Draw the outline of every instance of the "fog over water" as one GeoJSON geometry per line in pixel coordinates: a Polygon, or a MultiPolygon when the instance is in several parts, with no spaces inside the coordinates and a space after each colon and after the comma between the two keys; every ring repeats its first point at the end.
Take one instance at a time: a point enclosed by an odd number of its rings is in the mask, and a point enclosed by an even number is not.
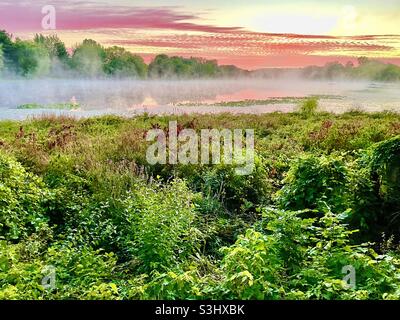
{"type": "Polygon", "coordinates": [[[265,100],[270,98],[289,97],[304,97],[312,95],[324,95],[320,99],[320,109],[335,112],[342,112],[352,109],[371,111],[391,110],[400,112],[400,83],[380,83],[364,81],[315,81],[296,79],[245,79],[223,80],[118,80],[114,79],[102,80],[51,79],[19,80],[2,80],[0,82],[0,119],[23,119],[30,116],[51,113],[84,116],[107,114],[118,114],[131,116],[145,112],[152,114],[211,113],[223,112],[242,113],[261,113],[277,111],[287,112],[292,111],[297,107],[296,103],[285,102],[281,103],[265,103],[261,105],[253,105],[229,107],[212,105],[216,103],[247,100],[265,100]],[[73,110],[62,110],[52,107],[57,104],[68,104],[73,110]],[[35,106],[25,107],[34,104],[41,105],[44,107],[35,106]]]}

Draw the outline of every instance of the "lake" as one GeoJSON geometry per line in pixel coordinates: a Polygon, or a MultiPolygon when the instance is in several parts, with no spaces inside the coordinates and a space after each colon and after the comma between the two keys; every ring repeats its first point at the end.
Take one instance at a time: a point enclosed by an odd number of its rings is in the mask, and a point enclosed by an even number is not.
{"type": "Polygon", "coordinates": [[[212,113],[222,112],[241,113],[290,112],[297,108],[298,102],[280,98],[299,98],[314,95],[320,96],[320,109],[338,113],[356,109],[370,112],[388,110],[400,112],[400,83],[381,83],[362,81],[314,81],[298,79],[245,79],[223,80],[123,80],[109,79],[103,80],[49,79],[34,80],[0,80],[0,119],[22,119],[36,115],[53,113],[79,116],[87,116],[107,114],[117,114],[131,116],[145,112],[153,114],[212,113]],[[245,104],[218,106],[214,104],[234,102],[248,100],[245,104]]]}

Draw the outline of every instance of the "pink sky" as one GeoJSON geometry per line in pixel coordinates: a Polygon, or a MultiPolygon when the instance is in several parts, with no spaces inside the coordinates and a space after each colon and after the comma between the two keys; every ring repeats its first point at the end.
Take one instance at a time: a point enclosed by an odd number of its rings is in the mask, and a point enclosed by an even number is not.
{"type": "MultiPolygon", "coordinates": [[[[355,34],[338,34],[341,25],[340,18],[332,18],[332,32],[325,30],[325,24],[310,16],[310,25],[315,32],[311,34],[300,33],[302,26],[298,24],[293,26],[293,32],[269,32],[268,27],[263,25],[264,21],[253,26],[263,30],[252,30],[249,25],[234,18],[234,11],[222,11],[221,19],[211,19],[213,11],[207,7],[194,9],[175,5],[171,6],[140,6],[130,4],[123,0],[112,5],[102,1],[65,1],[57,0],[52,2],[56,9],[56,30],[49,32],[56,33],[70,47],[86,38],[91,38],[107,46],[116,45],[125,47],[132,52],[143,56],[148,60],[156,54],[163,53],[170,55],[193,56],[215,59],[222,64],[234,64],[240,67],[251,69],[267,67],[296,67],[314,64],[321,65],[331,61],[345,62],[349,60],[353,61],[360,55],[400,64],[400,38],[386,18],[387,28],[380,34],[369,33],[367,28],[361,35],[359,31],[366,23],[350,15],[349,33],[355,34]]],[[[41,0],[31,1],[16,0],[12,1],[5,0],[0,3],[0,28],[23,38],[29,38],[38,32],[49,33],[40,27],[44,14],[40,11],[46,2],[41,0]]],[[[256,18],[259,13],[255,8],[253,13],[246,7],[248,14],[242,16],[251,22],[251,14],[256,18]]],[[[282,29],[287,27],[282,23],[282,29]]]]}

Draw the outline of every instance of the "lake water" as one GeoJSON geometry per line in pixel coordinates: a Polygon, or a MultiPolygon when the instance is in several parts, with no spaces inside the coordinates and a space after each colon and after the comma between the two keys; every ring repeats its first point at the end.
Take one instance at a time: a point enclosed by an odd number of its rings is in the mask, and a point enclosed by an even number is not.
{"type": "Polygon", "coordinates": [[[274,103],[266,102],[262,104],[257,103],[231,107],[213,105],[217,103],[247,100],[266,100],[270,98],[295,97],[304,97],[312,95],[322,95],[319,105],[321,110],[336,112],[342,112],[352,109],[358,109],[368,111],[390,110],[400,112],[400,83],[386,83],[339,81],[323,81],[251,79],[221,80],[177,80],[173,81],[151,80],[142,81],[130,80],[76,80],[49,79],[45,80],[0,80],[0,119],[22,119],[35,115],[55,113],[78,116],[86,116],[106,114],[118,114],[130,116],[146,112],[152,114],[212,113],[222,112],[241,113],[261,113],[277,111],[286,112],[292,111],[297,107],[297,103],[291,102],[274,103]],[[75,106],[72,110],[53,109],[54,104],[67,104],[75,106]],[[28,104],[36,104],[46,106],[43,108],[24,109],[20,107],[28,104]]]}

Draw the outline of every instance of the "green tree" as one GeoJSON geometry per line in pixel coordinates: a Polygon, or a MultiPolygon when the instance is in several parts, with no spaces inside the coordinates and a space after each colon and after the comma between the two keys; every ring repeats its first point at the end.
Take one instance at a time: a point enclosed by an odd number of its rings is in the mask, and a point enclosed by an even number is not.
{"type": "Polygon", "coordinates": [[[172,57],[163,54],[155,57],[155,59],[150,63],[149,68],[149,76],[154,78],[159,78],[176,77],[180,78],[199,77],[212,77],[216,76],[221,73],[216,61],[214,60],[209,60],[198,58],[185,58],[176,56],[172,57]]]}
{"type": "Polygon", "coordinates": [[[164,54],[160,54],[162,55],[157,55],[150,64],[149,67],[148,72],[149,70],[149,76],[153,78],[159,78],[171,76],[173,75],[173,66],[168,56],[164,54]]]}
{"type": "Polygon", "coordinates": [[[2,71],[4,67],[4,59],[3,54],[2,45],[0,45],[0,71],[2,71]]]}
{"type": "Polygon", "coordinates": [[[219,66],[219,72],[222,77],[233,77],[243,75],[247,72],[233,65],[221,65],[223,66],[219,66]]]}
{"type": "Polygon", "coordinates": [[[4,31],[0,31],[0,45],[2,46],[3,60],[5,65],[11,67],[11,65],[14,67],[16,63],[15,50],[15,46],[11,39],[11,36],[3,30],[4,31]]]}
{"type": "Polygon", "coordinates": [[[211,60],[199,59],[193,58],[194,62],[195,70],[194,74],[199,77],[212,77],[216,75],[217,75],[218,69],[218,65],[216,60],[211,60]]]}
{"type": "Polygon", "coordinates": [[[105,57],[103,69],[106,74],[124,77],[134,77],[145,78],[147,73],[147,66],[141,57],[132,54],[121,47],[113,46],[105,50],[105,57]]]}
{"type": "Polygon", "coordinates": [[[376,75],[375,80],[384,81],[399,81],[400,79],[400,67],[396,66],[397,65],[388,64],[383,70],[376,75]]]}
{"type": "Polygon", "coordinates": [[[89,77],[98,76],[103,74],[103,65],[106,55],[104,48],[99,44],[95,41],[90,39],[85,39],[82,44],[81,44],[75,49],[71,59],[71,67],[80,73],[84,75],[89,77]]]}
{"type": "Polygon", "coordinates": [[[48,73],[50,68],[50,59],[48,54],[46,50],[41,46],[31,41],[23,41],[18,39],[15,43],[15,51],[14,55],[15,67],[17,73],[24,76],[44,75],[48,73]]]}
{"type": "Polygon", "coordinates": [[[66,61],[68,58],[68,53],[66,49],[65,44],[55,35],[45,36],[41,34],[36,34],[34,40],[35,43],[42,46],[47,50],[49,55],[51,59],[57,58],[61,61],[66,61]]]}
{"type": "Polygon", "coordinates": [[[325,65],[325,77],[329,79],[337,78],[342,77],[345,75],[345,68],[341,63],[337,62],[333,62],[325,65]]]}
{"type": "Polygon", "coordinates": [[[376,60],[372,60],[367,58],[360,58],[358,59],[359,65],[356,69],[355,67],[354,70],[353,76],[359,78],[367,79],[371,79],[372,80],[377,78],[378,74],[379,74],[388,66],[384,63],[376,60]]]}

